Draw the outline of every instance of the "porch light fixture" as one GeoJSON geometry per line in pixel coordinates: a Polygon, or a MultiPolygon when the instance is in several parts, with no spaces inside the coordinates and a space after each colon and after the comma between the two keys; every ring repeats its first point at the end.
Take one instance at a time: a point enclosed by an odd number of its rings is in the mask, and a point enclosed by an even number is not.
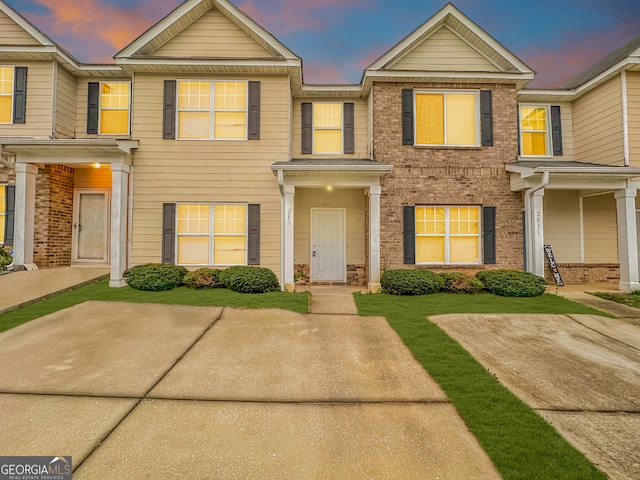
{"type": "Polygon", "coordinates": [[[96,169],[102,168],[101,167],[101,163],[97,162],[93,163],[92,162],[91,166],[96,169]]]}
{"type": "Polygon", "coordinates": [[[333,187],[331,185],[327,185],[326,190],[329,191],[329,192],[333,190],[333,187]]]}

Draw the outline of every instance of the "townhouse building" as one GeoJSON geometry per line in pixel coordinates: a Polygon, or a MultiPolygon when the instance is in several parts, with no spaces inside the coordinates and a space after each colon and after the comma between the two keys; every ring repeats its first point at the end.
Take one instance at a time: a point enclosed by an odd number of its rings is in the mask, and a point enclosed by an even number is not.
{"type": "Polygon", "coordinates": [[[636,195],[640,166],[640,36],[565,85],[553,90],[526,89],[535,73],[450,3],[365,69],[360,85],[305,85],[300,58],[227,0],[188,0],[122,50],[111,65],[83,65],[2,1],[0,5],[0,244],[13,251],[15,266],[35,264],[40,268],[87,264],[110,265],[110,286],[122,286],[124,269],[142,263],[174,263],[193,268],[204,266],[259,265],[273,270],[287,291],[302,283],[360,285],[377,292],[384,269],[424,268],[472,273],[487,268],[523,269],[545,276],[544,245],[551,245],[567,282],[609,281],[625,289],[639,288],[636,195]]]}

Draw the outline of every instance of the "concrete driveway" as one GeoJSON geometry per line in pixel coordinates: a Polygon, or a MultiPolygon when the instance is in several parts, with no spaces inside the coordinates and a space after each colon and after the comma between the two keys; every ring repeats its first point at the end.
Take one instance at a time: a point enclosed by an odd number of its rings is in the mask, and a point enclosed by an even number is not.
{"type": "Polygon", "coordinates": [[[550,423],[570,442],[611,478],[634,480],[640,478],[640,322],[634,318],[611,319],[592,315],[490,315],[468,314],[429,317],[456,340],[504,384],[550,423]]]}
{"type": "Polygon", "coordinates": [[[278,310],[255,310],[100,302],[87,302],[42,318],[0,334],[0,451],[4,455],[72,455],[75,479],[202,478],[318,479],[323,478],[376,479],[492,479],[500,477],[445,395],[419,365],[384,319],[351,315],[304,315],[278,310]]]}

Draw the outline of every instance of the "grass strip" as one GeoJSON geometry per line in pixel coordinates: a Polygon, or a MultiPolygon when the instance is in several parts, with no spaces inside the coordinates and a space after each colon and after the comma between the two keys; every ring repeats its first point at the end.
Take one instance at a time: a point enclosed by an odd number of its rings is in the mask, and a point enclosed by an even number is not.
{"type": "Polygon", "coordinates": [[[615,293],[601,292],[597,292],[592,294],[593,295],[606,300],[612,301],[632,307],[640,309],[640,295],[628,293],[615,293]]]}
{"type": "Polygon", "coordinates": [[[308,293],[271,292],[256,294],[237,293],[227,289],[217,289],[197,290],[184,287],[178,287],[172,290],[157,292],[136,290],[127,286],[120,288],[109,288],[107,279],[92,284],[60,294],[0,315],[0,332],[4,331],[29,321],[89,300],[144,303],[175,304],[202,306],[223,306],[253,308],[279,308],[301,313],[307,313],[309,304],[308,293]]]}
{"type": "Polygon", "coordinates": [[[606,479],[605,475],[587,460],[584,455],[563,439],[552,426],[514,395],[454,340],[426,317],[433,315],[455,313],[553,313],[557,314],[574,313],[603,314],[595,309],[549,294],[531,298],[505,298],[488,294],[474,295],[437,294],[412,297],[403,297],[381,294],[372,295],[354,294],[359,314],[365,316],[384,316],[416,358],[447,394],[504,479],[564,479],[606,479]]]}

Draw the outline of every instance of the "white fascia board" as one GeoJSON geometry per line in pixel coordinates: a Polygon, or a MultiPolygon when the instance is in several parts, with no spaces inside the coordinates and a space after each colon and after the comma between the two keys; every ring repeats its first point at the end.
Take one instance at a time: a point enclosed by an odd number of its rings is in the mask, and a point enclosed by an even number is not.
{"type": "Polygon", "coordinates": [[[616,176],[632,178],[640,175],[640,168],[634,167],[613,167],[609,166],[595,167],[566,166],[560,167],[547,166],[541,167],[530,167],[518,165],[506,165],[505,169],[509,172],[519,173],[523,179],[539,173],[548,172],[552,174],[563,174],[587,176],[592,174],[599,175],[616,176]]]}
{"type": "Polygon", "coordinates": [[[611,67],[604,72],[594,78],[586,83],[574,89],[576,96],[579,96],[607,80],[611,77],[619,73],[629,65],[636,65],[640,64],[640,58],[634,57],[628,57],[617,64],[611,67]]]}
{"type": "Polygon", "coordinates": [[[261,66],[300,67],[300,59],[294,59],[269,58],[261,59],[242,58],[224,59],[189,58],[116,58],[116,66],[120,65],[124,65],[175,66],[261,66]]]}
{"type": "Polygon", "coordinates": [[[414,77],[420,81],[425,78],[430,78],[437,79],[448,78],[470,80],[480,80],[484,79],[518,81],[534,79],[534,73],[523,73],[491,72],[468,72],[425,71],[421,72],[415,71],[377,71],[367,69],[365,72],[365,77],[375,78],[378,77],[387,77],[391,79],[396,78],[407,78],[414,77]]]}

